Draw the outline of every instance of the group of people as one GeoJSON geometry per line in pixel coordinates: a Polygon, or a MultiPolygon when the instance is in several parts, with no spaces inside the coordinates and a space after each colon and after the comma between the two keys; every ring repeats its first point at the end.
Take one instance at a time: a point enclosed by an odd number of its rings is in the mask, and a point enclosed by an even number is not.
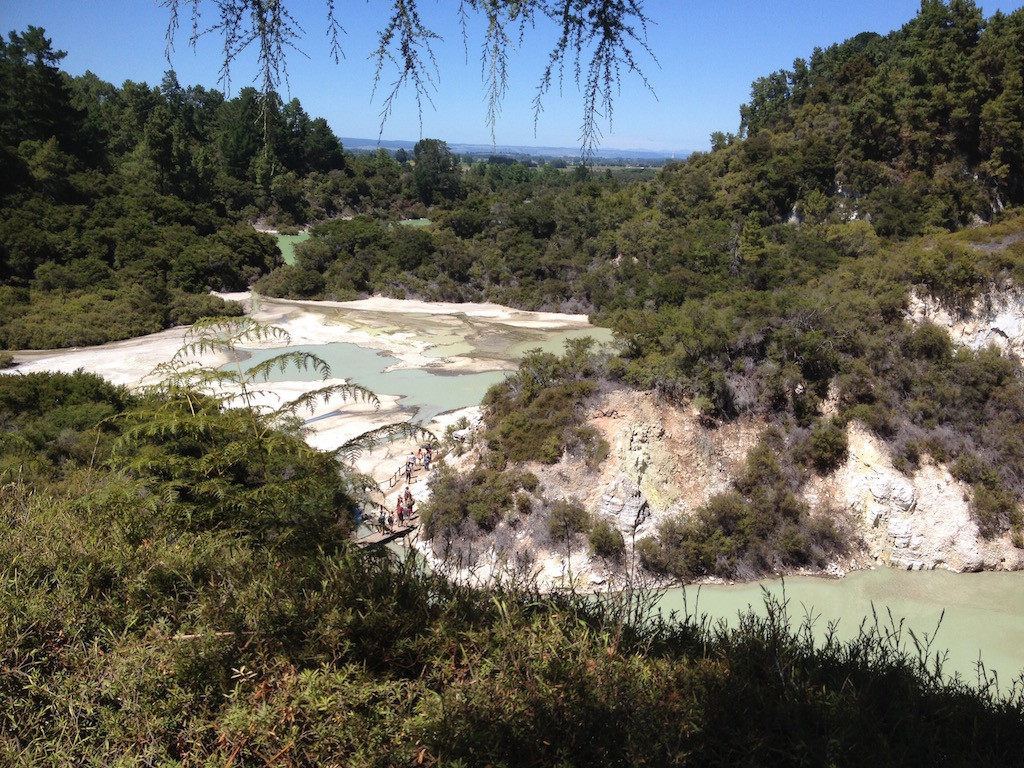
{"type": "Polygon", "coordinates": [[[412,520],[414,513],[415,500],[412,495],[409,485],[412,479],[412,474],[418,466],[422,466],[424,470],[429,471],[433,457],[433,446],[428,444],[421,447],[414,453],[410,452],[401,468],[404,472],[407,484],[403,492],[399,494],[395,510],[391,511],[384,509],[380,512],[377,522],[382,533],[393,533],[397,527],[403,527],[412,520]]]}
{"type": "Polygon", "coordinates": [[[404,467],[404,471],[407,483],[411,481],[412,475],[417,466],[422,466],[425,471],[429,472],[432,459],[432,446],[429,444],[424,447],[419,448],[416,453],[410,453],[405,462],[404,467]]]}
{"type": "Polygon", "coordinates": [[[397,527],[404,527],[407,522],[411,523],[414,513],[415,500],[412,495],[410,488],[407,484],[403,493],[399,493],[395,511],[391,512],[381,510],[378,521],[382,533],[394,532],[397,519],[397,527]]]}

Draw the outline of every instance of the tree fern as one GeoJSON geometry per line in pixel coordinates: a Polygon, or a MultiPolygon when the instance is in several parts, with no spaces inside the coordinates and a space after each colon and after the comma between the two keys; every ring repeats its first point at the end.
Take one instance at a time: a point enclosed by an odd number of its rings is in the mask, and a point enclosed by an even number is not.
{"type": "Polygon", "coordinates": [[[162,514],[187,527],[224,529],[278,546],[309,536],[314,543],[360,499],[365,506],[373,506],[372,496],[379,490],[370,477],[357,473],[351,465],[364,452],[394,439],[433,437],[423,426],[401,422],[377,427],[326,453],[312,448],[302,439],[303,425],[300,415],[337,401],[365,402],[379,409],[380,401],[372,391],[350,382],[324,385],[279,403],[268,402],[275,390],[259,387],[277,372],[313,370],[323,381],[331,377],[330,365],[314,354],[289,349],[251,366],[245,366],[243,347],[269,344],[287,345],[291,339],[284,330],[245,318],[227,320],[218,318],[199,322],[188,331],[183,345],[169,361],[155,368],[141,405],[127,412],[113,459],[125,473],[148,485],[162,514]]]}

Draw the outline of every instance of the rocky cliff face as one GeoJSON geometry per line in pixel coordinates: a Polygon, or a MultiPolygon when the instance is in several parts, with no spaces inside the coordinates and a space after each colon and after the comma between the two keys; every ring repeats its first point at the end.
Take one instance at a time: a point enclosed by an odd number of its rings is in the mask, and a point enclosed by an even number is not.
{"type": "Polygon", "coordinates": [[[945,309],[935,298],[912,295],[909,306],[909,318],[916,322],[930,321],[947,330],[953,343],[977,350],[991,344],[1024,360],[1024,289],[1010,285],[998,290],[991,290],[977,298],[967,312],[958,313],[945,309]]]}
{"type": "MultiPolygon", "coordinates": [[[[659,402],[651,393],[617,390],[602,395],[588,422],[601,431],[612,450],[598,473],[590,471],[580,462],[565,458],[555,466],[537,465],[529,467],[540,479],[544,499],[576,498],[599,519],[608,520],[623,533],[627,551],[623,563],[615,564],[590,555],[582,535],[566,549],[549,538],[542,512],[536,512],[525,521],[510,519],[464,548],[459,569],[445,566],[457,576],[481,582],[530,574],[547,590],[574,583],[590,589],[622,584],[633,563],[633,543],[656,533],[659,522],[668,516],[689,514],[727,488],[764,428],[764,423],[742,420],[712,430],[703,427],[694,409],[659,402]]],[[[952,477],[946,468],[925,458],[918,470],[909,476],[896,469],[885,445],[856,421],[848,427],[849,447],[846,462],[825,477],[811,476],[802,493],[814,513],[841,515],[854,540],[850,556],[829,566],[829,575],[840,575],[849,570],[881,566],[919,570],[943,567],[956,572],[1024,569],[1024,551],[1014,547],[1008,535],[986,540],[969,513],[970,488],[952,477]]],[[[420,547],[440,567],[428,544],[420,547]]]]}
{"type": "MultiPolygon", "coordinates": [[[[599,519],[606,519],[621,531],[628,549],[622,565],[589,555],[583,536],[566,548],[552,543],[539,512],[526,522],[509,520],[473,546],[481,554],[463,564],[462,575],[484,581],[507,574],[511,568],[530,571],[546,589],[573,583],[593,588],[620,583],[633,564],[633,543],[656,532],[659,522],[668,516],[689,514],[728,487],[766,425],[743,419],[710,430],[701,424],[695,409],[659,401],[652,393],[610,389],[596,401],[588,421],[610,445],[610,454],[597,473],[568,458],[553,466],[538,465],[529,467],[540,479],[543,499],[576,498],[599,519]]],[[[830,574],[880,565],[917,570],[941,567],[959,572],[995,569],[1024,570],[1024,551],[1013,546],[1009,534],[986,540],[969,512],[970,487],[953,478],[946,467],[925,457],[910,476],[897,470],[884,443],[855,421],[848,428],[849,447],[846,462],[825,477],[812,476],[801,491],[813,513],[841,515],[854,539],[851,557],[830,566],[830,574]]],[[[930,299],[913,297],[909,318],[918,321],[927,319],[947,329],[955,343],[978,349],[992,343],[1024,358],[1024,290],[990,293],[978,299],[971,312],[958,318],[930,299]]]]}
{"type": "Polygon", "coordinates": [[[969,487],[953,478],[946,468],[926,459],[913,475],[904,475],[894,467],[886,447],[858,423],[849,426],[849,446],[847,462],[827,477],[816,478],[806,485],[804,495],[812,507],[830,503],[848,514],[852,528],[860,538],[860,553],[853,567],[879,564],[915,570],[942,567],[958,572],[988,569],[1019,569],[1024,567],[1024,553],[1013,546],[1008,535],[991,539],[984,539],[969,512],[969,487]]]}

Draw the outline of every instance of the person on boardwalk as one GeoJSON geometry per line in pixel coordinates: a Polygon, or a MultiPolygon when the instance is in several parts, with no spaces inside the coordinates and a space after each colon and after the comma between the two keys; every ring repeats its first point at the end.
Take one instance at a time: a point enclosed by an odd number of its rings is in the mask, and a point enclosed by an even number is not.
{"type": "Polygon", "coordinates": [[[397,503],[397,518],[399,526],[403,526],[405,519],[405,508],[401,499],[397,503]]]}

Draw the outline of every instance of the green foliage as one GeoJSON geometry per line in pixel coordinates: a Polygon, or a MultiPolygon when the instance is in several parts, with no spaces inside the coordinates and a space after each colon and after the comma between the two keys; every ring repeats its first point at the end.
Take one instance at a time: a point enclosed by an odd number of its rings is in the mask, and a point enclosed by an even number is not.
{"type": "Polygon", "coordinates": [[[777,569],[823,563],[826,558],[844,550],[843,537],[837,533],[836,524],[825,511],[813,516],[795,494],[793,471],[781,464],[778,453],[781,435],[769,433],[748,455],[744,472],[733,481],[733,489],[715,496],[691,517],[670,517],[659,526],[657,537],[638,541],[637,551],[643,564],[654,571],[686,581],[711,575],[727,578],[750,577],[777,569]]]}
{"type": "MultiPolygon", "coordinates": [[[[464,171],[440,138],[419,141],[414,163],[400,163],[386,151],[346,156],[324,121],[307,116],[299,103],[244,87],[236,97],[179,84],[172,72],[156,88],[128,81],[119,89],[91,75],[68,79],[56,68],[64,54],[53,51],[42,30],[10,35],[0,69],[20,97],[0,110],[4,214],[0,219],[0,282],[34,289],[40,311],[29,313],[9,343],[42,345],[60,334],[33,331],[54,308],[42,294],[53,291],[127,294],[142,282],[145,296],[112,305],[110,313],[94,312],[89,301],[70,310],[100,327],[85,339],[114,338],[109,316],[134,315],[130,335],[171,324],[165,291],[243,290],[257,280],[266,295],[342,299],[372,293],[432,299],[497,301],[526,308],[601,312],[606,320],[628,324],[619,312],[651,307],[668,311],[692,301],[801,287],[847,261],[877,254],[881,240],[957,229],[1024,200],[1019,88],[1024,72],[1016,52],[1024,29],[1021,11],[985,20],[971,3],[923,7],[915,19],[889,35],[862,34],[756,80],[741,112],[742,136],[717,139],[714,150],[664,167],[653,180],[627,181],[586,171],[563,172],[552,162],[539,169],[497,156],[464,171]],[[296,267],[280,269],[267,244],[241,243],[239,221],[261,218],[286,228],[314,221],[326,230],[296,267]],[[395,218],[424,215],[424,202],[434,207],[432,228],[416,232],[390,226],[395,218]],[[244,128],[259,120],[265,127],[263,139],[244,128]],[[368,239],[342,230],[374,230],[368,239]]],[[[665,386],[707,398],[709,418],[731,417],[737,408],[715,368],[734,317],[722,328],[697,322],[689,338],[661,338],[664,357],[626,376],[644,386],[665,386]],[[674,372],[696,359],[708,367],[707,373],[674,372]]],[[[953,304],[969,301],[996,270],[963,246],[942,242],[922,247],[906,266],[907,278],[953,304]]],[[[806,316],[806,307],[767,316],[768,328],[806,316]]]]}
{"type": "Polygon", "coordinates": [[[607,520],[602,519],[596,522],[590,531],[589,536],[590,551],[593,555],[619,562],[625,553],[625,542],[621,531],[607,520]]]}
{"type": "Polygon", "coordinates": [[[421,139],[414,147],[414,164],[413,179],[417,195],[420,201],[429,206],[437,201],[456,199],[460,195],[459,184],[460,171],[457,157],[450,152],[446,142],[436,139],[421,139]]]}
{"type": "Polygon", "coordinates": [[[948,363],[953,354],[953,344],[948,334],[945,330],[931,322],[926,321],[919,324],[913,331],[908,340],[908,352],[916,358],[924,358],[939,363],[948,363]]]}
{"type": "Polygon", "coordinates": [[[583,424],[584,409],[588,398],[595,392],[598,359],[591,350],[592,339],[567,341],[565,354],[561,357],[536,350],[528,352],[521,361],[518,370],[502,383],[490,389],[484,399],[486,436],[490,449],[513,462],[536,461],[548,464],[556,463],[565,451],[578,451],[592,468],[597,468],[607,455],[608,446],[596,432],[583,424]]]}
{"type": "Polygon", "coordinates": [[[587,532],[591,526],[591,517],[589,513],[576,499],[558,499],[552,503],[548,519],[548,531],[552,538],[560,542],[568,542],[575,534],[587,532]]]}
{"type": "Polygon", "coordinates": [[[260,207],[272,217],[292,216],[306,220],[307,174],[339,174],[345,165],[340,145],[322,121],[310,120],[297,102],[275,107],[269,121],[276,143],[260,156],[241,134],[254,105],[252,88],[227,102],[222,94],[196,87],[182,88],[171,71],[156,89],[129,81],[119,89],[90,74],[72,80],[56,68],[64,53],[52,51],[42,29],[32,28],[22,35],[12,32],[0,51],[0,80],[20,82],[0,104],[0,156],[5,167],[0,224],[0,283],[33,290],[14,306],[5,307],[3,343],[9,347],[49,347],[91,344],[152,332],[205,315],[237,312],[206,296],[210,290],[239,292],[273,269],[280,259],[273,238],[255,232],[245,219],[260,207]]]}
{"type": "Polygon", "coordinates": [[[943,303],[951,308],[962,312],[967,310],[982,285],[982,274],[978,268],[976,257],[969,249],[959,244],[944,243],[939,246],[920,252],[912,264],[910,276],[914,282],[922,284],[928,293],[939,298],[943,303]]]}
{"type": "MultiPolygon", "coordinates": [[[[240,500],[233,519],[214,526],[196,524],[212,517],[198,497],[192,515],[166,513],[179,503],[160,490],[170,472],[187,479],[203,464],[229,469],[220,441],[241,430],[237,412],[208,410],[197,395],[175,431],[162,429],[158,467],[105,468],[110,441],[104,437],[93,461],[62,460],[67,477],[58,483],[0,472],[0,670],[0,758],[6,765],[264,762],[274,758],[312,764],[390,765],[438,762],[590,765],[664,763],[734,765],[767,748],[780,753],[914,766],[922,759],[1012,765],[1020,752],[1024,709],[1018,692],[1002,693],[984,678],[978,690],[946,677],[926,645],[908,654],[898,627],[865,626],[853,641],[813,644],[809,623],[791,630],[786,604],[768,600],[766,618],[746,613],[731,630],[689,617],[665,619],[639,603],[582,596],[471,590],[383,551],[356,551],[329,528],[267,537],[251,535],[246,487],[262,474],[251,468],[223,489],[240,500]],[[899,730],[899,754],[885,734],[899,730]]],[[[110,430],[168,416],[91,375],[2,377],[5,428],[22,435],[49,422],[83,430],[104,407],[124,416],[102,421],[110,430]]],[[[753,455],[741,490],[752,496],[762,484],[778,483],[780,466],[766,447],[753,455]]],[[[581,530],[581,508],[568,502],[560,507],[566,535],[581,530]]],[[[253,439],[238,435],[245,447],[237,461],[252,461],[253,439]]],[[[728,499],[717,503],[724,522],[735,505],[728,499]]],[[[523,474],[521,486],[536,488],[536,478],[523,474]]],[[[182,410],[182,401],[170,400],[164,410],[182,410]]],[[[300,473],[316,467],[293,458],[300,473]]],[[[791,552],[799,537],[784,539],[791,552]]]]}
{"type": "Polygon", "coordinates": [[[501,471],[479,466],[469,473],[459,474],[442,464],[430,477],[431,496],[419,511],[424,532],[431,539],[452,534],[468,520],[485,531],[493,530],[506,513],[515,512],[522,515],[529,515],[533,508],[530,492],[536,488],[536,476],[513,470],[501,471]]]}
{"type": "Polygon", "coordinates": [[[521,515],[528,515],[533,511],[534,505],[534,501],[531,495],[526,490],[516,493],[514,499],[515,511],[521,515]]]}
{"type": "Polygon", "coordinates": [[[1022,518],[1020,506],[1013,494],[998,486],[992,487],[983,483],[976,483],[972,488],[971,508],[982,534],[986,536],[998,535],[1010,529],[1017,531],[1021,528],[1022,518]]]}
{"type": "Polygon", "coordinates": [[[848,445],[846,425],[836,418],[821,419],[813,428],[809,442],[809,462],[822,473],[828,472],[836,468],[846,460],[848,445]]]}
{"type": "Polygon", "coordinates": [[[0,624],[0,754],[6,764],[192,762],[222,765],[286,759],[310,764],[387,765],[441,762],[588,765],[603,763],[736,765],[763,751],[912,766],[922,759],[1011,765],[1022,747],[1020,699],[943,678],[925,652],[907,654],[902,634],[869,622],[854,640],[814,646],[807,625],[791,630],[786,604],[768,600],[766,617],[746,613],[731,630],[688,619],[669,621],[642,611],[628,623],[614,601],[469,590],[389,556],[315,547],[280,557],[222,532],[184,533],[171,520],[148,528],[124,527],[136,518],[152,523],[142,499],[111,476],[125,492],[94,495],[83,505],[7,483],[0,508],[0,609],[8,620],[0,624]],[[898,754],[886,735],[897,728],[901,736],[898,754]]]}
{"type": "Polygon", "coordinates": [[[79,371],[73,374],[48,374],[0,375],[0,476],[17,477],[23,482],[59,481],[84,468],[100,466],[107,460],[120,429],[116,417],[137,406],[137,400],[122,387],[113,386],[96,375],[79,371]]]}

